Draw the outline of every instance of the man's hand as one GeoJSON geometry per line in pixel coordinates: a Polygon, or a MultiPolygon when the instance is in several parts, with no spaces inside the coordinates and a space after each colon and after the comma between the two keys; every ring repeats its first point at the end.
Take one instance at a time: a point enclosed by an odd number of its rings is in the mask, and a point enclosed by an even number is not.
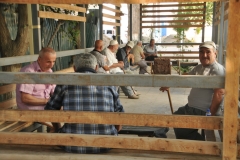
{"type": "Polygon", "coordinates": [[[169,87],[161,87],[159,90],[163,92],[166,91],[170,90],[169,89],[169,87]]]}
{"type": "Polygon", "coordinates": [[[115,125],[115,127],[118,132],[122,129],[122,125],[115,125]]]}

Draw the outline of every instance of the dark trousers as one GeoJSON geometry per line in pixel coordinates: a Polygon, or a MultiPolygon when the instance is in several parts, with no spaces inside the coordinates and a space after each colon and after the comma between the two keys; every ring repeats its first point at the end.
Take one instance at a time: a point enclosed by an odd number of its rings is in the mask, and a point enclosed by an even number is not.
{"type": "Polygon", "coordinates": [[[156,56],[149,56],[144,59],[147,61],[154,61],[154,58],[159,58],[156,56]]]}
{"type": "MultiPolygon", "coordinates": [[[[205,141],[205,137],[201,135],[198,131],[198,129],[192,129],[188,128],[190,129],[184,128],[174,128],[174,131],[177,139],[183,139],[196,140],[205,141]]],[[[189,107],[188,105],[184,105],[186,106],[180,107],[176,112],[175,110],[174,114],[179,115],[204,115],[207,113],[203,111],[195,108],[189,107]]]]}

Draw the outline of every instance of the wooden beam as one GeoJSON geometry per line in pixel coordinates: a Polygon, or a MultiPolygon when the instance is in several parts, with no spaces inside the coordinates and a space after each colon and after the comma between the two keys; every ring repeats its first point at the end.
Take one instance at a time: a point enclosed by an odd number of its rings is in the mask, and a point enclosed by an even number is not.
{"type": "Polygon", "coordinates": [[[222,130],[222,118],[220,117],[191,116],[173,115],[146,114],[124,113],[100,112],[95,112],[73,111],[42,111],[20,110],[0,110],[0,121],[12,121],[35,122],[61,122],[70,123],[99,124],[111,124],[120,125],[137,126],[168,127],[191,128],[215,129],[222,130]],[[158,120],[161,119],[161,121],[158,120]]]}
{"type": "Polygon", "coordinates": [[[204,3],[197,3],[189,4],[185,4],[181,3],[183,4],[171,4],[157,5],[142,5],[142,8],[146,8],[161,7],[172,7],[187,6],[204,6],[204,3]]]}
{"type": "Polygon", "coordinates": [[[188,56],[162,56],[162,58],[166,58],[175,59],[199,59],[199,57],[194,57],[190,56],[192,57],[188,56]]]}
{"type": "Polygon", "coordinates": [[[198,86],[198,88],[224,88],[225,76],[203,76],[197,75],[199,76],[191,75],[184,76],[174,75],[129,75],[107,74],[85,74],[73,73],[69,74],[57,73],[54,74],[50,73],[43,73],[9,72],[2,72],[0,75],[0,83],[13,84],[20,84],[24,83],[31,84],[57,84],[80,85],[92,85],[107,86],[111,85],[118,86],[130,86],[153,87],[157,87],[161,86],[172,87],[183,87],[190,88],[198,86]],[[138,79],[138,83],[135,83],[136,79],[138,79]],[[208,84],[203,82],[208,81],[208,84]]]}
{"type": "Polygon", "coordinates": [[[177,12],[186,12],[199,11],[203,12],[205,10],[203,9],[173,9],[171,10],[143,10],[142,13],[153,13],[168,12],[174,12],[172,13],[177,12]]]}
{"type": "Polygon", "coordinates": [[[11,99],[10,99],[0,102],[0,109],[11,109],[15,106],[17,106],[16,100],[17,99],[13,98],[11,99]]]}
{"type": "Polygon", "coordinates": [[[59,19],[64,20],[75,21],[86,22],[86,17],[77,16],[73,16],[64,14],[61,14],[49,12],[43,11],[39,11],[39,16],[40,18],[44,18],[59,19]]]}
{"type": "Polygon", "coordinates": [[[204,27],[204,25],[154,25],[152,26],[140,26],[140,28],[183,28],[198,27],[204,27]]]}
{"type": "Polygon", "coordinates": [[[111,8],[107,6],[104,6],[103,4],[103,9],[117,13],[121,13],[121,11],[116,9],[111,8]]]}
{"type": "Polygon", "coordinates": [[[199,51],[159,51],[156,53],[161,54],[199,54],[199,51]]]}
{"type": "Polygon", "coordinates": [[[199,19],[197,20],[160,20],[160,21],[158,20],[154,21],[156,20],[149,21],[145,21],[143,20],[139,23],[178,23],[183,22],[181,23],[188,22],[204,22],[204,20],[203,19],[199,19]]]}
{"type": "Polygon", "coordinates": [[[109,18],[112,19],[121,20],[121,17],[111,15],[103,13],[103,15],[102,13],[103,17],[109,18]]]}
{"type": "Polygon", "coordinates": [[[222,148],[222,143],[218,142],[213,142],[191,141],[187,140],[167,139],[157,138],[131,137],[125,136],[91,135],[69,134],[60,133],[56,134],[44,133],[26,133],[20,132],[16,133],[12,132],[0,132],[0,144],[21,144],[40,145],[69,146],[103,147],[112,148],[132,149],[143,150],[168,151],[187,153],[203,154],[220,155],[222,148]]]}
{"type": "MultiPolygon", "coordinates": [[[[95,4],[110,3],[112,4],[117,2],[114,0],[97,0],[99,1],[93,0],[80,0],[82,1],[76,0],[50,0],[52,1],[46,0],[0,0],[1,3],[11,3],[28,4],[38,4],[47,3],[51,3],[58,4],[56,3],[63,4],[80,4],[78,3],[85,4],[95,4]]],[[[176,2],[176,0],[118,0],[118,3],[136,4],[148,3],[152,3],[169,2],[176,2]]],[[[204,0],[207,2],[213,2],[216,0],[204,0]]],[[[196,0],[188,0],[187,2],[196,2],[196,0]]],[[[185,0],[178,0],[178,2],[185,2],[187,1],[185,0]]]]}
{"type": "Polygon", "coordinates": [[[239,63],[240,39],[240,16],[239,11],[240,5],[240,1],[229,1],[228,26],[227,46],[226,67],[226,76],[225,89],[226,91],[224,105],[224,118],[223,125],[224,129],[223,133],[223,159],[234,160],[237,158],[237,134],[239,122],[238,121],[238,97],[239,81],[239,77],[237,73],[239,73],[239,63]]]}
{"type": "Polygon", "coordinates": [[[0,86],[0,95],[3,94],[15,91],[16,87],[16,85],[14,84],[10,84],[8,85],[4,85],[0,86]]]}
{"type": "Polygon", "coordinates": [[[203,14],[185,14],[187,15],[183,14],[185,15],[146,15],[139,17],[142,18],[156,18],[160,17],[164,18],[169,17],[202,17],[205,15],[203,14]]]}
{"type": "Polygon", "coordinates": [[[54,7],[65,9],[75,11],[86,13],[86,8],[81,7],[77,6],[75,6],[64,4],[42,4],[44,5],[54,7]]]}
{"type": "Polygon", "coordinates": [[[121,24],[119,23],[110,22],[106,21],[103,21],[104,26],[105,25],[116,26],[121,26],[121,24]]]}

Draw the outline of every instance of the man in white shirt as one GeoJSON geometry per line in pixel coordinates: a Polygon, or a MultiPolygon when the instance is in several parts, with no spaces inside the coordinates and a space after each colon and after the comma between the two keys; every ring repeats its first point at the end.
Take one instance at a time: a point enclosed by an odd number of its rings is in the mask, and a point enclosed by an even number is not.
{"type": "MultiPolygon", "coordinates": [[[[110,73],[113,74],[124,74],[123,70],[122,69],[124,68],[124,64],[120,62],[116,59],[116,52],[118,49],[118,42],[115,40],[111,40],[109,46],[102,51],[102,54],[106,56],[107,58],[107,64],[110,70],[110,73]]],[[[125,95],[128,96],[129,99],[137,99],[140,97],[137,95],[135,95],[135,93],[131,86],[120,86],[125,95]]]]}

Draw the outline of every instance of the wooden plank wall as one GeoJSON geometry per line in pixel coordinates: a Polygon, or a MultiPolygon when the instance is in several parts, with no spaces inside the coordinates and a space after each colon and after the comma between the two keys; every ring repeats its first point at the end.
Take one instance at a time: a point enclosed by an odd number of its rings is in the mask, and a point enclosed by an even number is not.
{"type": "Polygon", "coordinates": [[[142,10],[141,21],[141,28],[180,28],[199,27],[203,27],[204,25],[204,21],[205,13],[204,15],[205,9],[205,3],[203,2],[204,3],[184,4],[185,3],[177,4],[170,4],[152,5],[144,4],[141,9],[142,10]],[[186,9],[180,7],[185,7],[187,6],[193,6],[197,8],[195,9],[186,9]],[[184,20],[185,17],[190,17],[195,18],[192,20],[184,20]],[[150,21],[146,19],[149,18],[157,18],[155,19],[150,21]],[[172,9],[173,7],[178,9],[172,9]],[[174,14],[169,14],[169,13],[176,13],[174,14]],[[163,13],[168,13],[167,15],[163,13]],[[174,20],[177,19],[178,17],[178,20],[174,20]],[[168,19],[171,18],[170,20],[168,19]],[[173,20],[171,19],[174,18],[173,20]]]}
{"type": "MultiPolygon", "coordinates": [[[[86,17],[78,16],[69,14],[61,13],[56,13],[45,11],[39,11],[39,13],[38,13],[40,18],[49,18],[53,19],[68,20],[75,21],[86,22],[86,17]]],[[[79,12],[86,13],[86,9],[82,7],[75,6],[68,4],[48,4],[47,3],[43,4],[43,5],[52,7],[61,9],[65,9],[67,10],[79,12]]]]}
{"type": "Polygon", "coordinates": [[[120,16],[122,12],[121,13],[120,9],[115,9],[115,6],[121,7],[121,5],[120,4],[116,4],[112,7],[107,6],[107,4],[103,4],[103,9],[107,11],[110,11],[110,13],[103,13],[103,25],[108,25],[117,27],[115,26],[121,26],[121,23],[117,23],[116,20],[121,20],[121,17],[120,16]]]}

